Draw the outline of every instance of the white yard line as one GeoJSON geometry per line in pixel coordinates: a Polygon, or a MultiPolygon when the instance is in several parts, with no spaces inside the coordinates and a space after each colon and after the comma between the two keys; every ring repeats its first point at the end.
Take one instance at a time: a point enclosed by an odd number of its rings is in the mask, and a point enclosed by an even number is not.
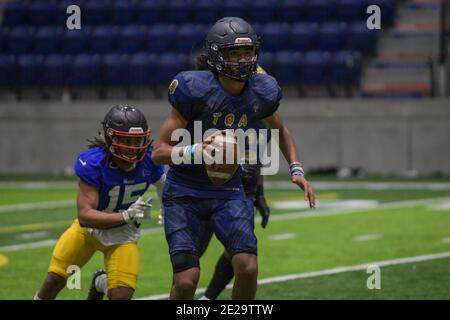
{"type": "MultiPolygon", "coordinates": [[[[391,209],[415,206],[421,205],[434,204],[441,201],[450,201],[450,197],[441,197],[439,198],[424,199],[399,201],[381,204],[377,207],[373,208],[355,209],[348,209],[344,210],[340,209],[333,210],[333,209],[320,210],[316,209],[300,212],[296,212],[272,215],[269,222],[292,220],[310,218],[316,218],[325,216],[342,215],[347,214],[369,212],[381,209],[391,209]]],[[[0,252],[23,250],[32,248],[50,246],[54,244],[56,240],[52,239],[41,241],[0,247],[0,252]],[[46,243],[46,241],[54,241],[50,242],[46,243]]],[[[142,235],[156,234],[163,233],[163,227],[155,227],[142,230],[142,235]]],[[[255,222],[257,223],[261,221],[261,217],[256,217],[255,222]]]]}
{"type": "MultiPolygon", "coordinates": [[[[450,183],[442,182],[351,182],[329,181],[312,181],[312,183],[314,190],[344,189],[385,190],[450,190],[450,183]]],[[[295,185],[288,181],[265,181],[264,184],[265,188],[269,190],[276,189],[298,189],[298,186],[295,185]]]]}
{"type": "MultiPolygon", "coordinates": [[[[444,252],[440,253],[431,254],[388,260],[371,262],[350,266],[346,266],[316,271],[272,277],[262,279],[258,280],[258,285],[261,285],[288,281],[309,278],[337,274],[354,271],[366,270],[370,266],[376,266],[381,267],[397,265],[411,263],[427,261],[439,259],[450,258],[450,252],[444,252]]],[[[138,300],[152,300],[167,299],[169,294],[159,294],[157,295],[152,295],[140,298],[138,300]]],[[[197,289],[196,294],[201,294],[205,292],[206,288],[197,289]]],[[[229,284],[226,288],[231,289],[233,285],[229,284]]]]}
{"type": "Polygon", "coordinates": [[[0,205],[0,213],[10,212],[27,211],[38,209],[47,209],[66,208],[71,206],[75,207],[76,203],[75,200],[63,200],[59,201],[40,202],[28,203],[17,204],[5,205],[0,205]]]}
{"type": "MultiPolygon", "coordinates": [[[[415,181],[391,182],[370,182],[348,181],[312,181],[315,190],[334,189],[355,189],[378,190],[388,189],[389,190],[398,189],[413,190],[417,189],[436,190],[450,190],[450,183],[444,182],[419,182],[415,181]]],[[[77,188],[77,181],[4,181],[0,183],[0,188],[15,188],[34,189],[57,188],[77,188]]],[[[265,187],[269,189],[297,189],[297,186],[288,181],[265,181],[265,187]]]]}

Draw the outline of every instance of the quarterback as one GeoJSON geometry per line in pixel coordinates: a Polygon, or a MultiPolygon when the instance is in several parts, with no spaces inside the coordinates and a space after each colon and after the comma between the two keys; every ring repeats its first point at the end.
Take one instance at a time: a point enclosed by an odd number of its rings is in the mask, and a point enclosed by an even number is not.
{"type": "Polygon", "coordinates": [[[158,164],[170,164],[162,199],[165,213],[165,234],[169,247],[173,271],[173,282],[170,294],[170,299],[192,299],[200,276],[199,254],[199,243],[207,229],[204,222],[208,221],[210,226],[230,257],[235,279],[232,294],[232,299],[254,299],[256,294],[257,276],[257,240],[254,233],[253,202],[245,197],[242,182],[240,165],[229,179],[221,184],[215,183],[208,174],[205,164],[175,163],[172,158],[174,154],[181,156],[185,159],[194,159],[214,144],[214,139],[207,139],[186,147],[176,146],[177,142],[172,140],[172,133],[179,129],[186,129],[194,136],[194,121],[201,121],[203,130],[215,129],[219,130],[232,129],[258,129],[261,121],[265,120],[269,128],[279,129],[280,147],[291,168],[291,181],[304,190],[304,196],[312,209],[315,205],[315,197],[312,188],[304,176],[304,171],[291,134],[282,121],[277,111],[281,97],[281,91],[275,79],[269,75],[256,73],[260,44],[259,39],[251,26],[241,18],[228,17],[219,20],[211,29],[207,35],[204,47],[204,56],[210,70],[181,72],[173,80],[169,88],[169,101],[172,107],[171,113],[163,124],[152,155],[154,162],[158,164]]]}

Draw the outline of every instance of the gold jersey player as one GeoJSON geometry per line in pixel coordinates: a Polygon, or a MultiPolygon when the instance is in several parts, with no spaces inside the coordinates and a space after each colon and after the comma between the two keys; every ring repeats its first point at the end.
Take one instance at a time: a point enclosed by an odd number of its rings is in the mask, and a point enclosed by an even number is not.
{"type": "Polygon", "coordinates": [[[82,268],[97,250],[103,253],[107,277],[97,277],[96,287],[107,294],[110,299],[131,299],[136,287],[139,267],[139,253],[137,244],[140,234],[139,221],[150,216],[151,199],[145,201],[141,198],[150,185],[154,183],[161,194],[165,176],[163,166],[155,165],[151,159],[152,149],[150,142],[151,131],[144,116],[140,110],[131,106],[120,105],[112,108],[106,115],[103,122],[103,139],[95,139],[88,150],[79,154],[74,168],[79,180],[79,186],[77,198],[77,209],[78,217],[59,239],[54,249],[47,275],[43,284],[36,294],[34,299],[54,299],[64,287],[72,267],[82,268]]]}

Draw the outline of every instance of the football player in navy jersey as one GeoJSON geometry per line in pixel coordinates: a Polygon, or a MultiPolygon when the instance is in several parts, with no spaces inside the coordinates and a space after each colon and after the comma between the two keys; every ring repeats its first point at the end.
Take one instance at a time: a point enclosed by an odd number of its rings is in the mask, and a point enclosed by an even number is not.
{"type": "Polygon", "coordinates": [[[215,234],[224,246],[231,258],[235,279],[232,294],[232,299],[254,299],[256,294],[257,276],[257,240],[254,233],[253,202],[245,197],[242,185],[240,167],[229,180],[219,185],[213,183],[207,174],[205,164],[174,164],[173,154],[188,159],[196,159],[215,140],[207,139],[186,147],[175,146],[178,141],[172,141],[172,134],[175,130],[185,128],[194,137],[194,121],[202,121],[202,134],[209,129],[243,129],[258,128],[260,121],[265,120],[269,128],[279,129],[280,148],[291,167],[291,181],[304,190],[304,196],[311,208],[315,207],[315,195],[310,185],[304,176],[303,166],[299,161],[299,156],[288,128],[284,126],[277,111],[281,97],[281,91],[275,79],[269,75],[256,73],[260,43],[258,38],[252,27],[241,18],[230,17],[219,20],[210,30],[205,40],[205,59],[211,70],[181,72],[174,78],[169,87],[169,101],[173,108],[163,124],[152,155],[154,162],[158,164],[170,164],[163,195],[163,203],[165,214],[164,226],[173,268],[173,283],[170,295],[170,299],[193,299],[200,274],[198,244],[205,230],[204,220],[208,220],[215,234]]]}
{"type": "Polygon", "coordinates": [[[54,299],[64,287],[72,271],[84,266],[96,251],[101,251],[104,255],[107,277],[97,277],[96,286],[98,292],[107,292],[109,299],[131,299],[136,287],[139,265],[139,254],[137,243],[140,235],[139,220],[150,217],[151,199],[143,200],[142,196],[151,184],[155,185],[161,195],[165,177],[163,166],[154,164],[151,158],[152,152],[150,137],[151,131],[142,112],[136,108],[126,105],[120,105],[112,108],[106,115],[103,122],[103,137],[92,142],[88,150],[80,153],[74,166],[75,171],[79,179],[79,186],[77,200],[77,210],[78,216],[73,223],[62,235],[55,246],[46,278],[42,286],[36,294],[35,299],[54,299]]]}

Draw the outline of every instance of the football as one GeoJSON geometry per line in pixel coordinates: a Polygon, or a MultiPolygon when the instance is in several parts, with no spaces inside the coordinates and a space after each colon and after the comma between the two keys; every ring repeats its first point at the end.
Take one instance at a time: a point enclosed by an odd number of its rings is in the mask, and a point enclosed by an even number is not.
{"type": "Polygon", "coordinates": [[[212,183],[216,185],[222,185],[232,178],[236,171],[239,165],[238,157],[239,155],[239,150],[237,140],[235,135],[229,132],[221,131],[212,136],[213,141],[210,145],[215,149],[211,152],[211,156],[216,160],[211,164],[205,164],[207,174],[212,183]]]}

